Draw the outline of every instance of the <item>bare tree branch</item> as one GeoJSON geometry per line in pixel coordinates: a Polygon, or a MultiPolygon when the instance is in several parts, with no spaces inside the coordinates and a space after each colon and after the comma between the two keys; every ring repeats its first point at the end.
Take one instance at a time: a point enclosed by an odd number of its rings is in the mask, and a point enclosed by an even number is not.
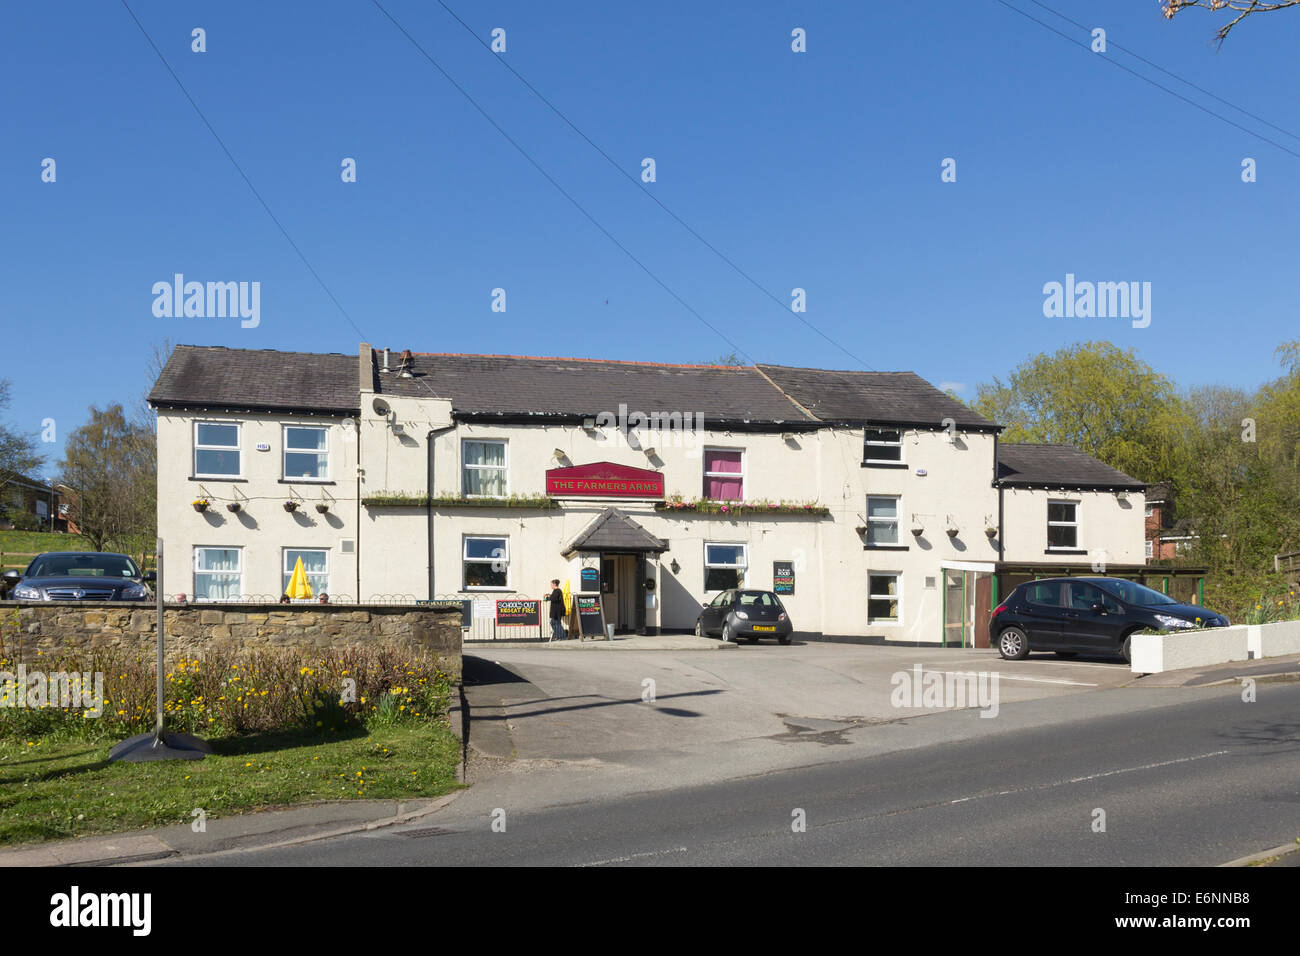
{"type": "Polygon", "coordinates": [[[1270,12],[1291,7],[1300,6],[1300,0],[1161,0],[1163,17],[1171,20],[1181,11],[1186,8],[1197,7],[1213,11],[1227,10],[1236,14],[1233,19],[1216,31],[1217,42],[1221,45],[1233,28],[1248,16],[1258,13],[1270,12]]]}

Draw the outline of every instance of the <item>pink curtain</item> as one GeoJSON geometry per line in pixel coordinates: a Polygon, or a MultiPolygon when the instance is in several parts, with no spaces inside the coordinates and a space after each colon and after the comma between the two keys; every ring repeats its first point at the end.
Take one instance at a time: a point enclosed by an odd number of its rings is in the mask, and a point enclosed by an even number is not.
{"type": "Polygon", "coordinates": [[[738,451],[705,450],[705,471],[713,475],[706,474],[704,481],[704,496],[709,499],[722,500],[743,500],[743,480],[741,476],[743,453],[738,451]]]}

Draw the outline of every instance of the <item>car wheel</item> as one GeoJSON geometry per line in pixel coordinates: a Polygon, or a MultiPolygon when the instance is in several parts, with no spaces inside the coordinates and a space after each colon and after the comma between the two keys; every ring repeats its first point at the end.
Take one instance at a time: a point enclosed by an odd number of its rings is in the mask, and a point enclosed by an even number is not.
{"type": "Polygon", "coordinates": [[[702,624],[702,620],[697,619],[694,632],[696,637],[702,637],[704,636],[702,624]]]}
{"type": "Polygon", "coordinates": [[[1126,664],[1131,664],[1131,635],[1125,635],[1121,647],[1121,654],[1123,659],[1126,664]]]}
{"type": "Polygon", "coordinates": [[[779,635],[778,640],[781,645],[787,645],[791,644],[792,639],[792,635],[779,635]]]}
{"type": "Polygon", "coordinates": [[[1011,660],[1020,660],[1026,657],[1029,651],[1027,638],[1023,631],[1016,627],[1010,627],[1001,632],[998,639],[998,647],[1001,658],[1011,660]]]}
{"type": "Polygon", "coordinates": [[[730,642],[733,641],[733,635],[729,623],[724,623],[724,625],[721,634],[721,639],[726,642],[730,642]]]}

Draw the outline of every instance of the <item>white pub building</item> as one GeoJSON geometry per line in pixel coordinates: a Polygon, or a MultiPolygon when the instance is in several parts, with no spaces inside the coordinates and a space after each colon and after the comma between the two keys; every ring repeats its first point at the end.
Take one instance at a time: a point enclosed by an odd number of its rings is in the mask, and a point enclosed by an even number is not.
{"type": "Polygon", "coordinates": [[[356,356],[187,346],[176,348],[148,398],[158,412],[158,520],[168,597],[199,601],[278,600],[300,558],[315,593],[327,592],[332,602],[470,600],[475,621],[509,622],[511,601],[541,599],[555,577],[600,595],[605,621],[621,631],[693,630],[701,605],[734,587],[778,590],[800,638],[984,646],[988,612],[1009,587],[1033,575],[1141,568],[1144,560],[1144,485],[1071,447],[999,443],[1000,428],[911,373],[833,371],[775,366],[727,367],[484,355],[395,353],[362,344],[356,356]]]}

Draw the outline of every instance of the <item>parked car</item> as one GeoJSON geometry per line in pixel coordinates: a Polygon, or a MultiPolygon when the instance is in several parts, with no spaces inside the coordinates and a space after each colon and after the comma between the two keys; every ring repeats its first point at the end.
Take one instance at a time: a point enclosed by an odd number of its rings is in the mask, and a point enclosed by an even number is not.
{"type": "Polygon", "coordinates": [[[19,601],[145,601],[153,596],[146,584],[157,579],[154,572],[143,573],[131,557],[122,554],[102,552],[51,552],[36,556],[22,573],[13,569],[0,575],[9,587],[11,599],[19,601]]]}
{"type": "Polygon", "coordinates": [[[742,639],[752,643],[763,637],[773,637],[783,644],[790,644],[793,632],[792,623],[778,596],[770,591],[743,589],[722,591],[711,603],[704,605],[696,624],[695,631],[696,636],[718,636],[727,641],[742,639]]]}
{"type": "Polygon", "coordinates": [[[1119,578],[1079,577],[1042,579],[1021,584],[992,612],[990,631],[1003,659],[1022,659],[1032,650],[1054,651],[1065,657],[1077,654],[1116,655],[1130,662],[1130,635],[1145,629],[1175,631],[1206,627],[1223,627],[1230,623],[1226,617],[1203,607],[1181,603],[1151,588],[1119,578]]]}

